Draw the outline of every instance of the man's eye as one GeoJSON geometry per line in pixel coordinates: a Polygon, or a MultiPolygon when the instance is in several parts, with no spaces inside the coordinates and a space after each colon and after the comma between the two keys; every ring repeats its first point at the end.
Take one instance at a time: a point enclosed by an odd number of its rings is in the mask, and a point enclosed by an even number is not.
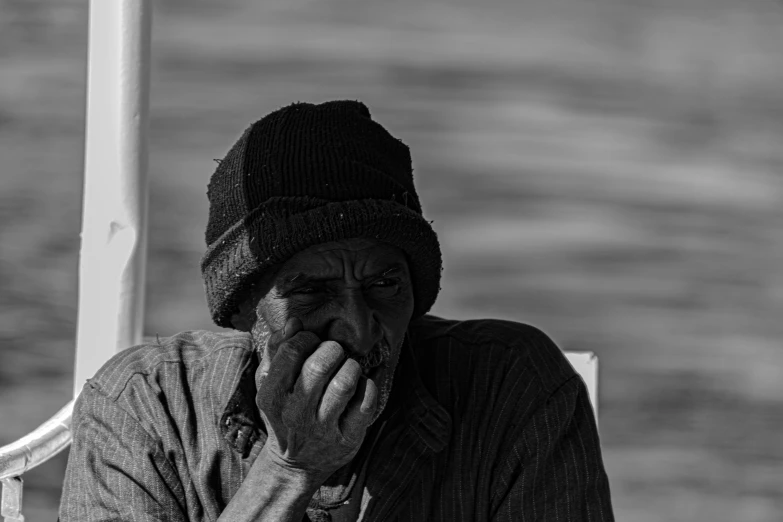
{"type": "Polygon", "coordinates": [[[372,287],[381,288],[392,288],[399,285],[399,280],[392,278],[383,278],[373,283],[372,287]]]}
{"type": "Polygon", "coordinates": [[[307,295],[311,294],[315,294],[321,291],[321,289],[313,286],[306,286],[304,287],[300,287],[296,289],[291,293],[296,294],[303,294],[307,295]]]}

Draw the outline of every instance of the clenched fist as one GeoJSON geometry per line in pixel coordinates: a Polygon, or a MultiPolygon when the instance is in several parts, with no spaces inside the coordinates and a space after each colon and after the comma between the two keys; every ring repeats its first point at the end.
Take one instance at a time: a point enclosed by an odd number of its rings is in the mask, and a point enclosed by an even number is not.
{"type": "Polygon", "coordinates": [[[358,362],[349,358],[339,343],[332,341],[323,342],[312,332],[304,331],[301,320],[292,317],[281,331],[271,335],[257,375],[258,390],[256,404],[267,428],[268,438],[265,449],[272,460],[285,469],[305,475],[315,480],[324,481],[335,471],[352,460],[360,448],[377,407],[378,393],[376,385],[365,377],[358,362]]]}

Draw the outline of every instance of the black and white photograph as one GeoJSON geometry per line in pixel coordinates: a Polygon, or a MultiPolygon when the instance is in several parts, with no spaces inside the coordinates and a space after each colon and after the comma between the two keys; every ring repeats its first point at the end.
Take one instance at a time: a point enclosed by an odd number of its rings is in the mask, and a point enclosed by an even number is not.
{"type": "Polygon", "coordinates": [[[0,0],[0,519],[4,522],[429,522],[782,522],[783,507],[783,3],[774,0],[0,0]]]}

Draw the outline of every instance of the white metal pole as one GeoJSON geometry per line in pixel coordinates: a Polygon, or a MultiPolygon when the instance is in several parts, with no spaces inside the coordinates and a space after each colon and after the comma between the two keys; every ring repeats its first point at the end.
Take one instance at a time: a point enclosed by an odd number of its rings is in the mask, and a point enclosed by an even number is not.
{"type": "Polygon", "coordinates": [[[148,184],[147,180],[149,89],[151,22],[151,0],[90,0],[85,161],[81,243],[79,275],[78,319],[74,384],[74,396],[78,396],[85,382],[114,354],[141,341],[143,322],[148,184]]]}

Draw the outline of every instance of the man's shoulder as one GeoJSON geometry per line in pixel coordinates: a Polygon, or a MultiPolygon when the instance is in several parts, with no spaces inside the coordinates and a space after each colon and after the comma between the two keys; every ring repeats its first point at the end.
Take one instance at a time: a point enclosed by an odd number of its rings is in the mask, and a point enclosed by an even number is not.
{"type": "Polygon", "coordinates": [[[141,344],[121,351],[108,360],[88,383],[110,399],[115,401],[126,390],[131,382],[140,380],[151,386],[159,387],[163,390],[174,387],[185,387],[192,388],[208,384],[221,378],[215,372],[226,373],[241,366],[252,352],[252,346],[249,334],[241,332],[214,332],[203,330],[189,330],[167,337],[156,337],[141,344]]]}
{"type": "Polygon", "coordinates": [[[458,355],[460,359],[469,354],[473,357],[492,358],[504,363],[495,365],[498,372],[509,371],[520,372],[526,370],[534,372],[545,389],[552,391],[577,374],[562,351],[550,337],[539,328],[525,323],[496,319],[451,320],[430,315],[426,315],[411,323],[409,331],[416,351],[434,351],[433,356],[439,357],[445,352],[464,352],[458,355]]]}

